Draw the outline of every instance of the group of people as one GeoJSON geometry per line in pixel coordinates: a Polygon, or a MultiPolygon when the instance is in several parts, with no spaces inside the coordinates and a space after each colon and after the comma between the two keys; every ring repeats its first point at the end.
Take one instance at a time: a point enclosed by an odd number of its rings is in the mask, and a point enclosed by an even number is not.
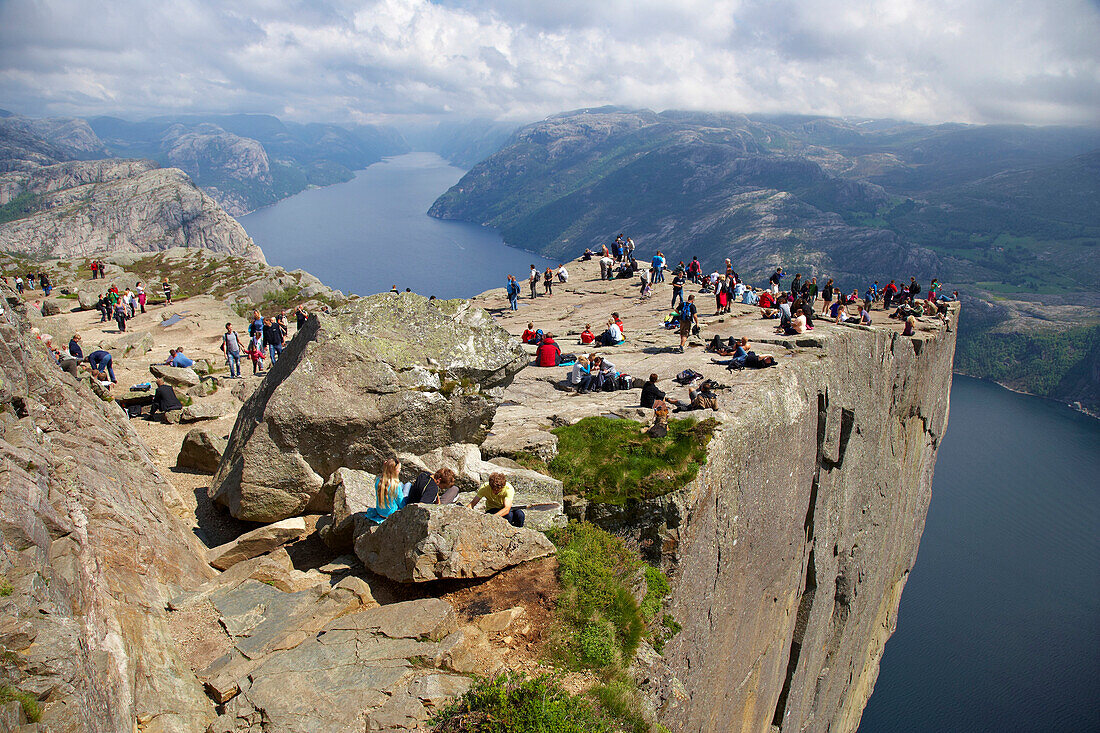
{"type": "MultiPolygon", "coordinates": [[[[375,481],[376,505],[365,512],[366,518],[379,524],[398,510],[411,504],[452,504],[458,496],[457,477],[452,469],[444,467],[431,474],[422,470],[412,482],[400,482],[402,464],[394,458],[388,458],[383,463],[381,472],[375,481]]],[[[487,481],[481,484],[469,507],[475,509],[484,500],[486,505],[485,511],[503,518],[515,527],[524,527],[525,514],[522,508],[514,506],[515,490],[503,473],[495,472],[489,475],[487,481]]]]}
{"type": "MultiPolygon", "coordinates": [[[[532,263],[530,270],[528,281],[530,289],[530,295],[532,299],[538,297],[538,287],[541,282],[543,289],[543,295],[552,296],[554,282],[563,283],[568,282],[569,274],[564,263],[556,268],[547,267],[542,272],[532,263]]],[[[519,306],[518,301],[521,294],[521,288],[515,276],[508,274],[507,279],[506,291],[511,310],[518,310],[519,306]]]]}
{"type": "Polygon", "coordinates": [[[28,288],[33,291],[36,287],[41,288],[43,295],[48,296],[52,293],[53,286],[48,276],[45,272],[36,274],[27,272],[25,281],[21,275],[16,275],[14,284],[19,294],[24,294],[28,288]]]}
{"type": "Polygon", "coordinates": [[[139,308],[141,313],[146,313],[147,294],[142,282],[138,281],[133,289],[125,288],[122,292],[113,284],[97,299],[96,308],[100,315],[100,322],[115,321],[120,332],[126,332],[126,322],[135,316],[139,308]]]}

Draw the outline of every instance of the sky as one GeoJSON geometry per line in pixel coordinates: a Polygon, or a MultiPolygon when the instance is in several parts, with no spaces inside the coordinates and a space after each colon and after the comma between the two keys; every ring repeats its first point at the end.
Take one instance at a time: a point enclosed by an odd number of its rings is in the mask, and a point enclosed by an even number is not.
{"type": "Polygon", "coordinates": [[[479,117],[525,122],[564,110],[610,104],[633,107],[888,118],[925,122],[1100,124],[1100,0],[361,0],[111,0],[0,0],[0,107],[31,116],[118,115],[134,119],[163,114],[241,112],[269,113],[294,121],[371,122],[479,117]]]}

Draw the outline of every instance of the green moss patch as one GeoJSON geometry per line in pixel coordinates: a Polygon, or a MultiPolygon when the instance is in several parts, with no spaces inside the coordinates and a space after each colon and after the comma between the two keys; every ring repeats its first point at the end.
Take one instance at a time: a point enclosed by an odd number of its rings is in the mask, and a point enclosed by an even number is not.
{"type": "Polygon", "coordinates": [[[566,494],[576,494],[595,502],[621,504],[630,499],[647,499],[666,494],[683,486],[695,478],[700,466],[706,462],[706,448],[718,423],[713,418],[701,421],[683,420],[670,420],[666,438],[654,438],[645,433],[645,426],[635,421],[602,417],[587,417],[572,425],[555,428],[552,432],[559,438],[558,455],[548,464],[551,475],[562,481],[566,494]]]}
{"type": "Polygon", "coordinates": [[[7,685],[0,685],[0,705],[14,700],[19,702],[28,721],[33,722],[38,722],[41,718],[42,712],[41,707],[36,698],[32,695],[7,685]]]}

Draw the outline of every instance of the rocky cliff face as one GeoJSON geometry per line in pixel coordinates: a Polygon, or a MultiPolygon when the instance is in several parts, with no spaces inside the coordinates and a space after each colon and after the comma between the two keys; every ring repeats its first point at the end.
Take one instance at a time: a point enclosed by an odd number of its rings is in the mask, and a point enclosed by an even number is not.
{"type": "Polygon", "coordinates": [[[100,398],[46,361],[46,350],[31,335],[22,307],[12,295],[0,320],[0,567],[6,593],[0,593],[0,683],[32,694],[44,703],[42,723],[57,732],[134,730],[187,731],[199,729],[214,716],[199,683],[180,657],[168,630],[165,602],[188,584],[198,584],[212,575],[198,542],[170,510],[182,506],[181,498],[156,467],[147,447],[126,423],[116,405],[100,398]]]}
{"type": "Polygon", "coordinates": [[[169,165],[182,169],[195,180],[208,179],[203,188],[232,215],[239,216],[253,209],[252,194],[239,189],[248,188],[256,190],[255,197],[275,199],[270,187],[273,183],[267,153],[258,141],[229,133],[214,125],[202,124],[193,129],[188,129],[181,125],[175,125],[164,134],[162,142],[169,165]]]}
{"type": "Polygon", "coordinates": [[[893,333],[853,330],[826,341],[820,359],[769,375],[754,399],[741,401],[735,418],[723,426],[710,446],[711,461],[686,498],[687,518],[680,531],[672,611],[685,629],[665,653],[688,696],[668,710],[668,719],[684,731],[762,730],[766,729],[854,731],[874,686],[884,645],[894,628],[901,593],[915,559],[929,501],[936,450],[946,428],[955,334],[944,330],[913,341],[893,333]]]}
{"type": "Polygon", "coordinates": [[[114,252],[160,251],[172,247],[197,247],[239,255],[262,256],[243,228],[210,197],[196,187],[184,173],[176,169],[156,169],[151,163],[139,161],[89,161],[62,163],[25,171],[11,172],[0,177],[0,195],[11,199],[25,191],[36,196],[35,214],[0,225],[0,249],[39,256],[69,257],[114,252]]]}

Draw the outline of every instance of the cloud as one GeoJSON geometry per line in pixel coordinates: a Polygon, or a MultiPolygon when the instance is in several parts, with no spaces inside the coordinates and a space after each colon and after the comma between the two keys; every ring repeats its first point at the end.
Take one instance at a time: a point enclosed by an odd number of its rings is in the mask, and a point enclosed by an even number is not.
{"type": "Polygon", "coordinates": [[[1040,3],[1017,0],[766,0],[469,0],[241,0],[231,3],[206,0],[89,2],[85,0],[7,0],[0,4],[0,105],[28,114],[120,114],[132,116],[187,112],[266,112],[300,120],[359,121],[452,114],[528,120],[566,109],[611,104],[666,109],[800,113],[938,121],[1055,123],[1097,123],[1100,113],[1100,10],[1093,0],[1054,0],[1040,3]]]}

